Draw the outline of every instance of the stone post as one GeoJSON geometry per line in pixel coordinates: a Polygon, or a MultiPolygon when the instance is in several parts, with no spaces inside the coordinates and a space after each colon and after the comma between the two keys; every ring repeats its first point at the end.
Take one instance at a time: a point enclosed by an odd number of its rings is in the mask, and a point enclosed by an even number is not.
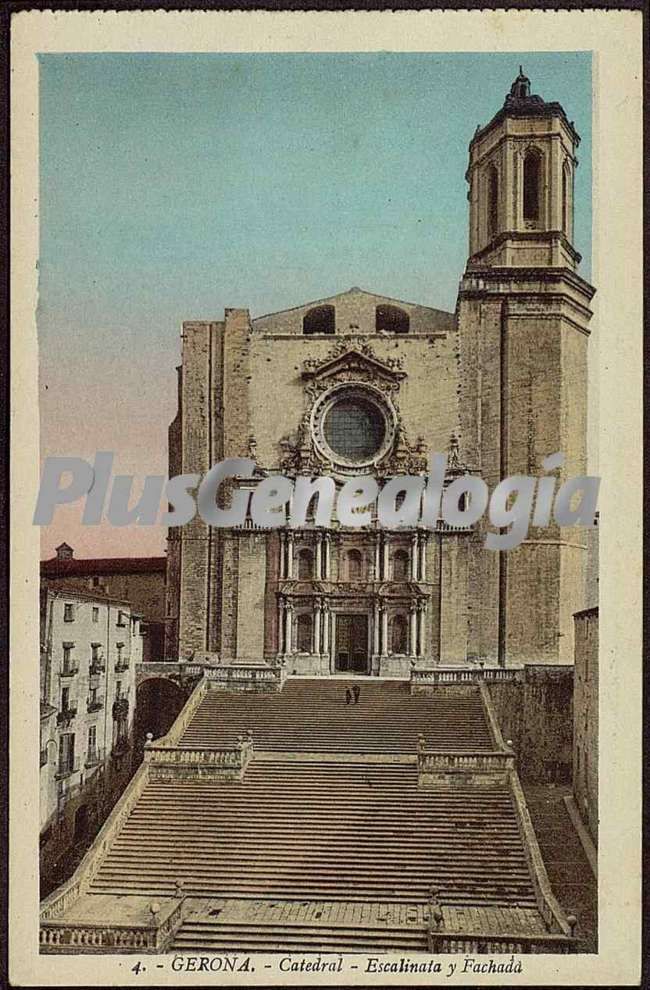
{"type": "Polygon", "coordinates": [[[412,602],[410,606],[409,639],[409,655],[414,656],[416,655],[417,634],[417,615],[415,602],[412,602]]]}
{"type": "Polygon", "coordinates": [[[293,578],[293,567],[294,545],[294,535],[292,531],[287,531],[286,535],[287,541],[287,564],[286,575],[289,579],[293,578]]]}
{"type": "Polygon", "coordinates": [[[315,655],[320,653],[321,629],[321,611],[322,605],[320,599],[316,599],[314,607],[313,628],[313,647],[312,651],[315,655]]]}
{"type": "Polygon", "coordinates": [[[418,544],[418,536],[417,532],[414,532],[411,537],[410,558],[410,563],[411,579],[415,581],[418,579],[418,553],[419,549],[418,544]]]}
{"type": "Polygon", "coordinates": [[[319,530],[316,535],[315,573],[315,580],[322,580],[322,549],[323,535],[319,530]]]}
{"type": "Polygon", "coordinates": [[[387,536],[384,533],[382,541],[382,580],[388,580],[389,572],[389,545],[387,536]]]}
{"type": "Polygon", "coordinates": [[[380,606],[381,618],[381,643],[380,652],[383,656],[389,653],[388,642],[388,612],[386,606],[380,606]]]}

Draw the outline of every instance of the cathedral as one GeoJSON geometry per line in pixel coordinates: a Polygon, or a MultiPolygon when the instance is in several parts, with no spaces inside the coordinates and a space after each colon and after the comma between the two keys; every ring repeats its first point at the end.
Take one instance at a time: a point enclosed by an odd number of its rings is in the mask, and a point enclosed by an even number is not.
{"type": "MultiPolygon", "coordinates": [[[[328,475],[340,486],[350,477],[371,474],[380,484],[397,475],[425,474],[431,453],[447,453],[447,483],[463,473],[480,474],[491,490],[503,477],[544,475],[543,459],[560,450],[564,455],[557,482],[586,473],[587,348],[593,288],[576,272],[581,258],[573,246],[573,191],[579,136],[561,105],[531,94],[530,83],[521,70],[498,112],[470,139],[468,164],[469,256],[453,313],[358,288],[253,319],[247,309],[226,309],[223,319],[185,322],[182,335],[182,363],[178,370],[178,412],[169,429],[169,475],[203,474],[224,458],[250,457],[258,466],[254,477],[232,483],[250,491],[263,477],[279,473],[289,477],[328,475]]],[[[453,665],[565,664],[573,661],[573,614],[584,607],[586,530],[549,524],[530,528],[525,542],[511,551],[485,548],[487,517],[468,527],[436,526],[389,530],[374,522],[360,528],[316,525],[313,501],[304,527],[263,530],[248,519],[238,528],[212,529],[199,518],[168,533],[166,656],[171,659],[212,653],[225,662],[268,661],[300,676],[346,674],[408,678],[412,668],[453,665]]]]}

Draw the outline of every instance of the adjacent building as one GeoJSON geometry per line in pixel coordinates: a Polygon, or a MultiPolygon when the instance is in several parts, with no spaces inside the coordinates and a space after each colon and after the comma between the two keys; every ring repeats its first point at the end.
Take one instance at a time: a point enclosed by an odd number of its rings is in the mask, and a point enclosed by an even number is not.
{"type": "MultiPolygon", "coordinates": [[[[224,458],[249,457],[258,464],[255,478],[233,480],[234,488],[250,490],[268,475],[333,477],[339,487],[351,476],[371,474],[380,485],[397,474],[425,474],[430,453],[448,453],[449,479],[466,472],[480,474],[491,490],[505,476],[544,476],[543,460],[560,450],[564,455],[557,482],[586,473],[587,349],[593,289],[577,272],[580,257],[573,244],[573,187],[579,137],[561,105],[531,94],[530,81],[520,73],[496,115],[470,140],[468,173],[470,253],[454,313],[355,288],[252,320],[247,309],[227,309],[223,319],[185,322],[178,385],[178,413],[169,430],[169,473],[202,475],[224,458]]],[[[586,530],[547,523],[531,528],[524,543],[505,554],[484,548],[487,520],[454,530],[443,523],[413,530],[316,525],[310,516],[302,528],[259,531],[248,518],[242,526],[215,530],[199,519],[169,532],[167,563],[167,655],[185,657],[208,650],[227,660],[253,658],[284,662],[296,674],[356,673],[407,677],[412,665],[483,663],[505,665],[527,662],[570,664],[573,660],[573,613],[585,606],[586,530]]]]}
{"type": "Polygon", "coordinates": [[[73,547],[63,542],[56,550],[56,557],[41,563],[41,579],[43,584],[65,580],[69,585],[92,594],[97,591],[113,598],[129,602],[132,608],[142,616],[141,625],[144,661],[163,660],[164,648],[166,557],[98,558],[75,559],[73,547]]]}
{"type": "Polygon", "coordinates": [[[576,804],[596,846],[598,841],[599,805],[598,800],[599,707],[599,607],[591,607],[575,614],[575,661],[573,706],[574,718],[573,745],[573,790],[576,804]]]}
{"type": "Polygon", "coordinates": [[[72,844],[86,835],[124,785],[131,771],[131,752],[135,697],[135,665],[142,660],[141,617],[129,603],[108,596],[96,588],[93,592],[80,590],[74,583],[50,580],[41,590],[41,650],[40,683],[41,728],[40,753],[42,863],[45,872],[72,844]]]}

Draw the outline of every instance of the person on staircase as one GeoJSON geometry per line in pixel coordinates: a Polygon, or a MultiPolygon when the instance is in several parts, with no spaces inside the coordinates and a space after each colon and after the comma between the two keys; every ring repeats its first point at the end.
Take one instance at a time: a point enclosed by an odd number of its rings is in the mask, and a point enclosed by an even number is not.
{"type": "Polygon", "coordinates": [[[350,689],[351,688],[346,688],[345,692],[346,704],[347,705],[351,704],[352,702],[352,693],[350,689]]]}
{"type": "Polygon", "coordinates": [[[354,684],[353,686],[354,702],[356,704],[358,703],[360,695],[360,687],[358,684],[354,684]]]}

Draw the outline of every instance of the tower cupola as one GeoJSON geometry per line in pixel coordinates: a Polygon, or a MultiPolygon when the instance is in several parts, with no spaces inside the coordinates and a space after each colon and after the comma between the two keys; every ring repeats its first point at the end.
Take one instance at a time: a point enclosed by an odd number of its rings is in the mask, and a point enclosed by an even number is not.
{"type": "Polygon", "coordinates": [[[487,125],[478,128],[469,145],[469,165],[466,176],[469,183],[470,221],[470,265],[509,267],[525,266],[576,267],[581,258],[573,246],[573,186],[579,137],[560,103],[547,101],[531,92],[531,83],[520,65],[519,74],[513,82],[501,108],[487,125]]]}

